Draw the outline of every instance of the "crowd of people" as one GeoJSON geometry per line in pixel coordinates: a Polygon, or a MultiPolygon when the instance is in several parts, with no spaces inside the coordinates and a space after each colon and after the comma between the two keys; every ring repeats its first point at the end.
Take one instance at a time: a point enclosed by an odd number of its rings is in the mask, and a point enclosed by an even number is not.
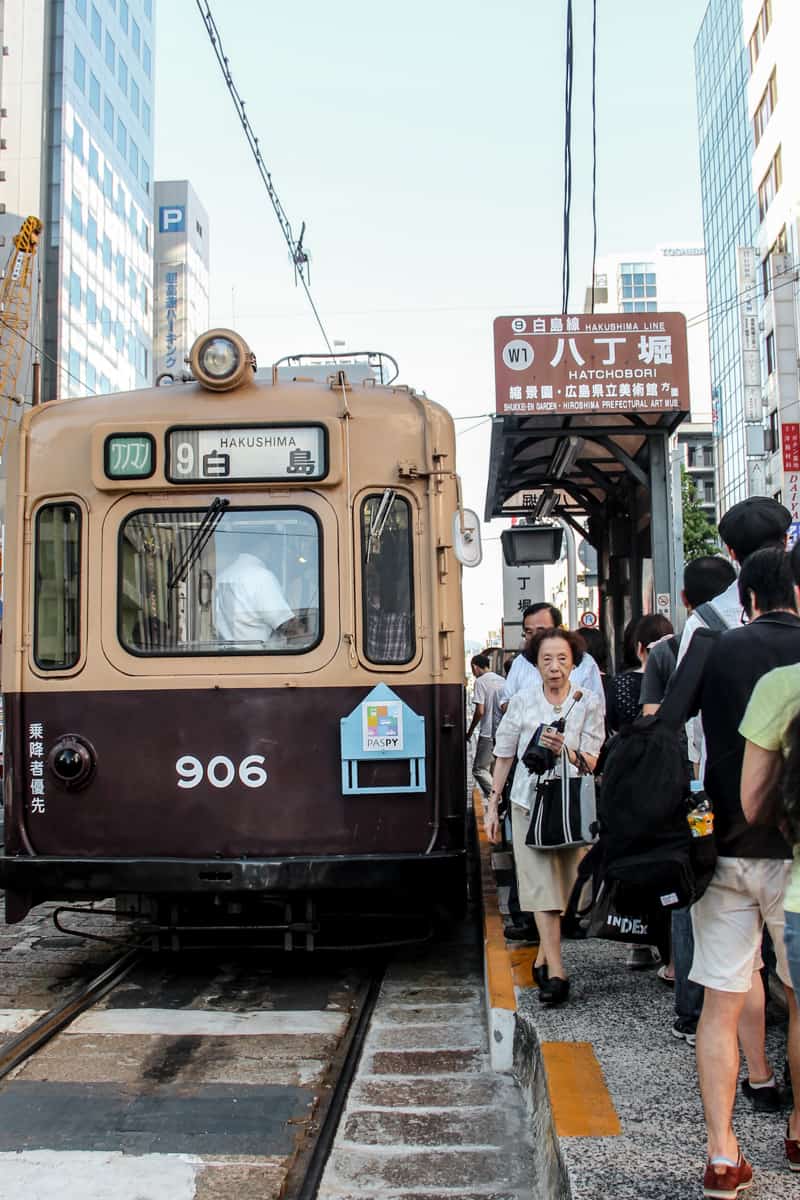
{"type": "MultiPolygon", "coordinates": [[[[486,652],[472,659],[475,706],[469,735],[480,725],[474,776],[484,796],[484,822],[490,842],[510,845],[515,866],[506,937],[538,945],[533,972],[542,1005],[567,1003],[571,989],[561,952],[562,922],[587,848],[572,833],[561,846],[541,844],[543,780],[559,779],[565,817],[572,797],[589,781],[603,787],[603,762],[615,735],[641,717],[654,717],[671,691],[692,683],[681,744],[687,779],[712,810],[717,863],[707,885],[689,907],[672,910],[670,948],[631,947],[627,964],[633,968],[660,964],[659,975],[675,994],[674,1036],[695,1048],[708,1137],[704,1197],[733,1200],[752,1183],[753,1172],[738,1142],[732,1121],[742,1049],[748,1069],[741,1089],[756,1111],[788,1112],[784,1149],[788,1168],[800,1172],[800,1076],[800,1022],[795,994],[800,985],[800,543],[787,550],[789,511],[775,500],[756,496],[734,506],[721,519],[718,532],[726,553],[687,562],[682,597],[689,615],[680,637],[664,617],[650,613],[628,625],[620,671],[611,674],[604,637],[598,630],[568,631],[553,604],[536,603],[523,612],[523,648],[500,675],[486,652]],[[772,963],[785,993],[788,1015],[786,1062],[781,1081],[766,1056],[766,961],[772,963]]],[[[645,786],[640,802],[645,813],[649,799],[645,786]]],[[[604,806],[614,805],[614,795],[603,793],[604,806]]]]}

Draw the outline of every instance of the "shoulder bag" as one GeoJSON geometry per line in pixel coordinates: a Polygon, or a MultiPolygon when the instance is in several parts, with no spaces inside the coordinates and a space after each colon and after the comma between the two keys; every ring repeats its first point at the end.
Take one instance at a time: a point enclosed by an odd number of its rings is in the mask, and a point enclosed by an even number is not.
{"type": "Polygon", "coordinates": [[[567,751],[563,750],[551,775],[540,777],[536,789],[529,828],[526,837],[526,845],[542,850],[558,849],[589,844],[595,840],[596,813],[595,782],[593,774],[583,774],[573,778],[569,777],[567,751]]]}

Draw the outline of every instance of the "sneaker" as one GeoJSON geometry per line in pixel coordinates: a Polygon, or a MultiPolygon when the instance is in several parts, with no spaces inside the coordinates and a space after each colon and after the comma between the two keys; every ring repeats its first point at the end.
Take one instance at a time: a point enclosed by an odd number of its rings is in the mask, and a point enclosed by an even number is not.
{"type": "Polygon", "coordinates": [[[755,1088],[750,1084],[749,1079],[744,1079],[741,1084],[742,1093],[751,1101],[754,1112],[773,1113],[781,1111],[785,1105],[785,1098],[782,1090],[774,1081],[770,1086],[755,1088]]]}
{"type": "Polygon", "coordinates": [[[787,1126],[785,1141],[785,1152],[790,1170],[794,1172],[800,1172],[800,1139],[794,1139],[790,1137],[788,1124],[787,1126]]]}
{"type": "Polygon", "coordinates": [[[644,946],[632,946],[629,951],[627,961],[627,965],[630,970],[643,970],[650,969],[658,965],[661,961],[660,955],[654,947],[644,946]]]}
{"type": "Polygon", "coordinates": [[[696,1037],[697,1021],[691,1019],[678,1017],[675,1021],[672,1027],[672,1034],[677,1039],[685,1040],[687,1044],[693,1047],[696,1043],[696,1037]]]}
{"type": "Polygon", "coordinates": [[[709,1200],[736,1200],[740,1192],[752,1186],[753,1175],[752,1168],[740,1151],[737,1163],[733,1164],[726,1159],[716,1159],[707,1163],[704,1175],[703,1188],[703,1196],[709,1200]],[[725,1170],[721,1172],[716,1171],[714,1166],[725,1165],[725,1170]]]}

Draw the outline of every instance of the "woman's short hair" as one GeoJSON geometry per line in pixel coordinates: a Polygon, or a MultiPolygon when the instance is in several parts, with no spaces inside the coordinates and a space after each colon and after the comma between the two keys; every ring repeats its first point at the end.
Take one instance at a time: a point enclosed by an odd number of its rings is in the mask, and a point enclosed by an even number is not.
{"type": "Polygon", "coordinates": [[[533,665],[537,665],[538,655],[543,643],[549,639],[560,638],[567,642],[570,647],[574,666],[578,666],[582,660],[584,653],[584,644],[581,638],[571,631],[562,628],[546,629],[538,630],[523,651],[524,655],[533,665]]]}
{"type": "Polygon", "coordinates": [[[636,646],[643,645],[647,648],[652,643],[674,633],[673,625],[667,618],[660,614],[649,613],[643,616],[636,624],[634,636],[636,646]]]}

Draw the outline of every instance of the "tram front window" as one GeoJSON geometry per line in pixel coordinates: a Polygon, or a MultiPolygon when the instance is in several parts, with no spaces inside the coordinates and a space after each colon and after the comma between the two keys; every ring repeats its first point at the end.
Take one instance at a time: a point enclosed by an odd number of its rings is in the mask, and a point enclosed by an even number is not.
{"type": "Polygon", "coordinates": [[[209,522],[207,510],[149,510],[132,513],[120,530],[119,629],[122,644],[134,654],[166,656],[183,655],[280,654],[305,652],[318,643],[321,635],[320,592],[320,533],[317,521],[308,511],[296,509],[227,509],[209,522]]]}

